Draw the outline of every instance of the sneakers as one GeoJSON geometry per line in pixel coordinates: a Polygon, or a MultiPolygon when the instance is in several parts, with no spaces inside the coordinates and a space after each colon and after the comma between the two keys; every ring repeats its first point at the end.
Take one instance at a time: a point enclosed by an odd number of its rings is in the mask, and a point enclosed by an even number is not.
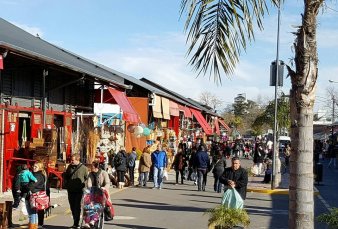
{"type": "Polygon", "coordinates": [[[93,220],[91,221],[90,221],[89,225],[92,226],[96,225],[95,224],[95,221],[93,220]]]}
{"type": "Polygon", "coordinates": [[[77,225],[74,225],[69,228],[76,229],[80,229],[81,227],[77,225]]]}
{"type": "Polygon", "coordinates": [[[91,226],[87,223],[85,223],[82,228],[90,228],[91,226]]]}

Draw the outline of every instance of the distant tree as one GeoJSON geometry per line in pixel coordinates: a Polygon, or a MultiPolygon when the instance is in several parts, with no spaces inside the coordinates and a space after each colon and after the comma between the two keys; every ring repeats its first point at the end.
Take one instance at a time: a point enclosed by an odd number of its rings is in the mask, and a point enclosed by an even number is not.
{"type": "Polygon", "coordinates": [[[215,95],[210,92],[206,91],[203,91],[199,96],[199,102],[210,107],[215,110],[219,107],[221,107],[223,103],[224,102],[215,95]]]}

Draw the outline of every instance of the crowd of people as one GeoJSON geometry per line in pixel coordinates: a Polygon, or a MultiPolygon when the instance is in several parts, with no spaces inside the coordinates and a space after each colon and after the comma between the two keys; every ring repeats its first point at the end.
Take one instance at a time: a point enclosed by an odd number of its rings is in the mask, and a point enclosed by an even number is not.
{"type": "MultiPolygon", "coordinates": [[[[97,212],[98,204],[90,200],[86,206],[81,205],[84,195],[84,190],[96,187],[103,191],[106,201],[105,205],[109,206],[112,210],[111,214],[114,214],[108,191],[112,184],[111,173],[113,173],[107,169],[111,166],[116,174],[116,188],[123,188],[125,184],[125,177],[128,173],[128,185],[132,186],[145,187],[149,186],[154,189],[162,189],[166,178],[168,169],[173,169],[175,172],[175,185],[183,184],[188,181],[193,181],[196,186],[198,191],[206,191],[207,175],[210,171],[214,177],[214,191],[219,193],[231,187],[236,188],[245,200],[245,192],[248,176],[246,170],[241,168],[239,159],[232,149],[220,148],[209,149],[205,144],[191,144],[189,147],[185,142],[178,145],[177,152],[172,160],[168,159],[167,154],[167,148],[159,143],[153,153],[150,145],[144,148],[141,155],[137,155],[135,146],[128,154],[124,148],[115,154],[113,159],[106,165],[99,161],[93,163],[89,166],[81,163],[81,159],[79,154],[73,154],[69,165],[64,173],[64,185],[67,190],[69,206],[72,214],[73,222],[72,228],[80,228],[81,211],[88,213],[83,218],[82,227],[91,228],[98,217],[97,212]],[[232,157],[232,163],[230,167],[227,167],[227,158],[232,157]],[[135,181],[134,173],[139,173],[138,181],[135,181]],[[139,164],[136,168],[136,160],[139,159],[139,164]]],[[[44,211],[33,207],[30,202],[31,195],[38,192],[43,191],[50,195],[48,180],[43,163],[37,162],[32,166],[32,173],[26,165],[21,166],[13,182],[13,186],[14,208],[20,208],[23,202],[29,219],[29,229],[43,228],[44,222],[44,211]]]]}

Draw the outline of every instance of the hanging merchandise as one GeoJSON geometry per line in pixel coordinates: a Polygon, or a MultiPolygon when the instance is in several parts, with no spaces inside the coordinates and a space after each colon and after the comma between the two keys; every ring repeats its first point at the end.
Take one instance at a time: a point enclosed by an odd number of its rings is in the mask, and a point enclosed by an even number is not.
{"type": "Polygon", "coordinates": [[[127,129],[130,133],[134,133],[136,126],[133,124],[129,124],[127,127],[127,129]]]}
{"type": "Polygon", "coordinates": [[[116,126],[115,131],[115,133],[120,134],[124,132],[122,127],[118,126],[116,126]]]}
{"type": "Polygon", "coordinates": [[[146,126],[143,130],[143,135],[145,136],[149,136],[151,132],[152,131],[148,128],[146,126]]]}
{"type": "Polygon", "coordinates": [[[141,135],[143,132],[143,127],[139,126],[136,126],[134,130],[134,134],[137,135],[141,135]]]}
{"type": "Polygon", "coordinates": [[[155,122],[151,122],[148,126],[149,129],[154,130],[155,128],[155,122]]]}

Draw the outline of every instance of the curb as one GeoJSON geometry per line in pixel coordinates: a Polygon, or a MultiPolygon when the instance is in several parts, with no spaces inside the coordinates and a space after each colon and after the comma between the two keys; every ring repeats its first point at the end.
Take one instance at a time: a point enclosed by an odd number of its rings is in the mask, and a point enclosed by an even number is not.
{"type": "MultiPolygon", "coordinates": [[[[252,192],[265,194],[274,195],[289,195],[289,189],[273,189],[275,190],[270,189],[266,189],[252,188],[247,188],[247,192],[251,192],[252,194],[252,192]]],[[[314,189],[314,196],[316,196],[320,195],[320,193],[315,187],[314,189]]]]}

